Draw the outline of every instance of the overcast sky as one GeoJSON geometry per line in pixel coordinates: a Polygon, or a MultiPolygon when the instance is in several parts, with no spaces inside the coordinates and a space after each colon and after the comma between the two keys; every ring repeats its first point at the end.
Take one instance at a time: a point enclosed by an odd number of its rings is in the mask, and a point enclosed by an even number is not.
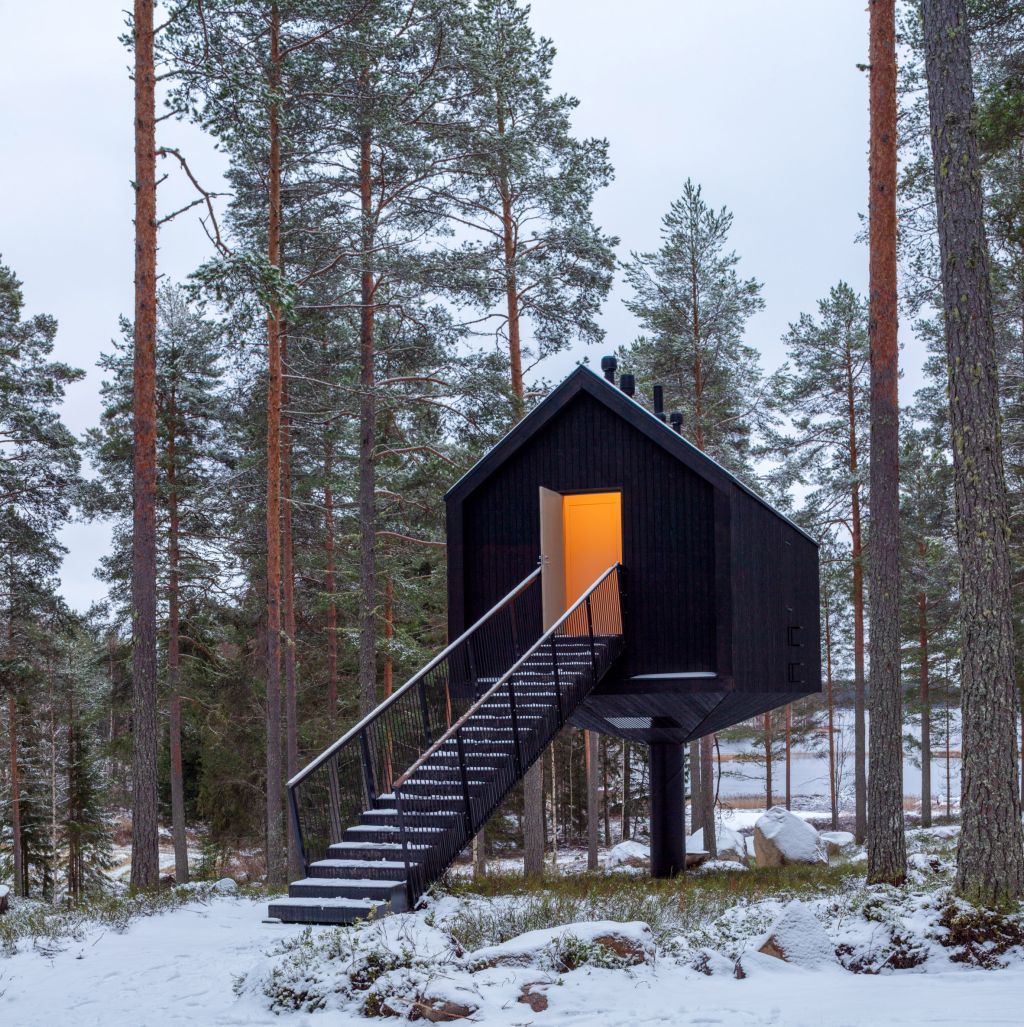
{"type": "MultiPolygon", "coordinates": [[[[866,291],[867,249],[855,241],[867,200],[867,80],[855,65],[867,61],[867,13],[859,0],[535,0],[533,24],[556,43],[555,87],[581,99],[575,123],[580,134],[607,137],[617,178],[596,202],[596,218],[605,230],[622,238],[620,257],[657,246],[660,219],[688,176],[701,184],[708,203],[729,206],[735,217],[732,244],[741,257],[740,273],[763,280],[766,309],[751,322],[747,341],[761,350],[766,370],[782,362],[780,338],[787,326],[841,278],[866,291]]],[[[116,333],[118,315],[132,311],[132,88],[127,73],[128,55],[119,42],[127,0],[36,0],[4,6],[4,50],[0,73],[0,254],[23,281],[28,313],[50,312],[60,320],[57,356],[90,372],[69,394],[65,420],[77,433],[96,423],[99,411],[97,357],[116,333]]],[[[62,572],[64,595],[78,609],[103,594],[92,572],[109,541],[104,524],[71,526],[63,536],[70,551],[62,572]]],[[[161,229],[160,272],[181,280],[209,254],[209,243],[191,216],[161,229]]],[[[183,146],[207,187],[214,189],[223,163],[209,141],[192,128],[162,125],[160,143],[183,146]]],[[[622,305],[623,289],[618,286],[604,308],[607,347],[589,351],[592,361],[635,335],[635,322],[622,305]]],[[[920,359],[906,331],[904,396],[918,384],[920,359]]],[[[164,213],[189,199],[183,183],[160,187],[164,213]]],[[[575,350],[543,368],[546,377],[558,377],[584,354],[575,350]]]]}

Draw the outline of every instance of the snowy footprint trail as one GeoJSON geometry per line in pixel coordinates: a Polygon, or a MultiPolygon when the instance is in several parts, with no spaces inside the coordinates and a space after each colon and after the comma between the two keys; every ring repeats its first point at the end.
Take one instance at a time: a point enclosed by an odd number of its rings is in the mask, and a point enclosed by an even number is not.
{"type": "MultiPolygon", "coordinates": [[[[833,968],[813,972],[765,958],[754,966],[745,981],[726,976],[707,977],[662,957],[653,965],[621,970],[586,967],[550,977],[545,990],[549,1007],[538,1013],[517,1001],[524,981],[539,981],[537,970],[503,968],[481,992],[479,1013],[460,1023],[486,1022],[489,1027],[557,1027],[718,1024],[727,1027],[914,1027],[928,1025],[1021,1025],[1024,965],[997,971],[974,970],[865,976],[833,968]]],[[[133,922],[124,933],[93,930],[82,941],[63,941],[61,951],[47,955],[26,945],[16,956],[0,959],[0,1023],[6,1027],[175,1027],[259,1027],[303,1024],[352,1027],[374,1023],[353,1011],[273,1014],[252,994],[236,998],[234,980],[261,962],[267,949],[303,928],[261,923],[263,903],[225,898],[194,904],[133,922]]]]}

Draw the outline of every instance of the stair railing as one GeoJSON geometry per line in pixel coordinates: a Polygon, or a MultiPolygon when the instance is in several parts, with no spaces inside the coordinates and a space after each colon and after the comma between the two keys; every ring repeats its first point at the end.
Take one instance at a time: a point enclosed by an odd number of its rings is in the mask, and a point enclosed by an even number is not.
{"type": "Polygon", "coordinates": [[[287,783],[291,824],[304,867],[327,856],[329,845],[341,839],[345,829],[358,823],[361,814],[377,804],[379,795],[390,791],[396,777],[418,760],[476,701],[521,655],[520,639],[538,637],[542,624],[539,568],[526,577],[497,604],[370,713],[287,783]]]}
{"type": "Polygon", "coordinates": [[[530,766],[540,757],[551,739],[603,675],[622,647],[622,622],[619,563],[608,568],[561,617],[396,780],[393,788],[410,906],[453,861],[530,766]],[[456,753],[459,781],[446,789],[450,793],[458,789],[461,809],[415,811],[409,808],[410,795],[402,790],[416,779],[430,781],[431,765],[443,754],[456,753]],[[473,767],[467,761],[466,743],[474,715],[503,714],[508,710],[511,740],[486,739],[496,750],[489,762],[497,764],[484,781],[472,781],[473,767]],[[447,814],[444,834],[434,836],[431,845],[412,858],[409,845],[418,828],[429,828],[447,814]],[[538,685],[550,699],[525,705],[523,700],[536,699],[538,685]],[[531,709],[531,723],[522,723],[522,710],[531,709]]]}

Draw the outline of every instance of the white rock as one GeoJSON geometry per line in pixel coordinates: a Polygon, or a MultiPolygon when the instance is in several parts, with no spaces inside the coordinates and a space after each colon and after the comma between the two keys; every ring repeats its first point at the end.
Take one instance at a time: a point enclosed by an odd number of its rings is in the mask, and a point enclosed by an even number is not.
{"type": "Polygon", "coordinates": [[[633,840],[627,840],[613,847],[604,858],[605,865],[611,867],[623,865],[634,866],[645,866],[649,863],[650,855],[649,847],[633,840]]]}
{"type": "Polygon", "coordinates": [[[232,878],[223,878],[214,883],[212,887],[215,891],[223,893],[232,893],[237,891],[237,884],[232,878]]]}
{"type": "Polygon", "coordinates": [[[797,966],[813,969],[835,964],[837,960],[834,946],[824,929],[810,910],[799,900],[793,899],[784,909],[768,933],[757,947],[757,951],[797,966]]]}
{"type": "MultiPolygon", "coordinates": [[[[716,836],[717,860],[734,862],[746,865],[746,846],[744,838],[737,832],[722,824],[716,823],[716,836]]],[[[687,853],[705,850],[703,829],[699,829],[687,839],[686,846],[687,853]]]]}
{"type": "Polygon", "coordinates": [[[806,863],[828,863],[827,849],[813,827],[784,808],[776,806],[770,809],[758,819],[755,825],[754,843],[758,867],[806,863]]]}
{"type": "Polygon", "coordinates": [[[826,832],[821,832],[819,836],[826,845],[828,856],[838,855],[841,851],[854,843],[855,837],[853,833],[842,831],[828,831],[826,832]]]}

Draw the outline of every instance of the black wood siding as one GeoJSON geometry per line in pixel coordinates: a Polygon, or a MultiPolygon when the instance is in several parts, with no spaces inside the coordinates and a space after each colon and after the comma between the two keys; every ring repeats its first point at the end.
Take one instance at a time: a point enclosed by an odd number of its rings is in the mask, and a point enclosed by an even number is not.
{"type": "Polygon", "coordinates": [[[466,498],[460,509],[449,509],[449,541],[451,549],[450,629],[453,637],[485,612],[537,565],[539,553],[539,486],[563,493],[578,491],[622,491],[622,508],[626,651],[618,666],[621,676],[672,671],[720,671],[719,632],[720,603],[716,606],[715,488],[590,395],[581,392],[537,435],[528,441],[466,498]]]}

